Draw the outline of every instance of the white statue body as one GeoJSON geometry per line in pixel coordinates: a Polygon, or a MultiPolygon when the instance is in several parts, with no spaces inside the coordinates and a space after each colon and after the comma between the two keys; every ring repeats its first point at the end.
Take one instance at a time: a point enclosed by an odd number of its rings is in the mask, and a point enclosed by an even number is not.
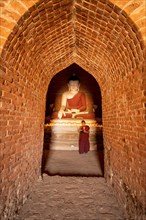
{"type": "Polygon", "coordinates": [[[66,113],[76,113],[80,112],[80,110],[76,108],[72,109],[66,109],[67,101],[67,99],[72,99],[79,91],[80,84],[78,80],[75,81],[71,80],[70,80],[68,84],[69,91],[67,91],[63,93],[61,103],[61,107],[58,113],[58,118],[61,119],[63,115],[66,116],[66,113]]]}

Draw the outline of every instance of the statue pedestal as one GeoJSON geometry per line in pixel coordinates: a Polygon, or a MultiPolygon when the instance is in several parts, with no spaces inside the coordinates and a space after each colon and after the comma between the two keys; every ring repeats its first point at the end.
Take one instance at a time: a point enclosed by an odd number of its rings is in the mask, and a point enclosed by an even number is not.
{"type": "MultiPolygon", "coordinates": [[[[45,124],[44,144],[44,149],[55,150],[78,150],[79,133],[78,130],[81,125],[81,119],[53,119],[49,124],[45,124]]],[[[86,119],[86,123],[90,128],[89,141],[90,139],[90,150],[98,150],[103,149],[102,132],[102,125],[97,125],[96,120],[94,119],[86,119]]]]}

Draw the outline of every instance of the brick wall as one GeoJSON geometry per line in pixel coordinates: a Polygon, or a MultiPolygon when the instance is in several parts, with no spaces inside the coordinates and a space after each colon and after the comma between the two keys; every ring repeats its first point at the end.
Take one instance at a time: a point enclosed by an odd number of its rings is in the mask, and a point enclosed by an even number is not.
{"type": "Polygon", "coordinates": [[[122,80],[117,83],[112,85],[106,92],[103,99],[104,137],[105,156],[106,176],[107,180],[112,184],[121,202],[123,203],[129,214],[129,216],[133,216],[132,220],[133,219],[143,219],[145,203],[145,164],[144,160],[145,156],[145,121],[144,116],[145,108],[144,99],[145,101],[144,86],[143,79],[142,79],[144,72],[140,69],[132,72],[128,74],[129,75],[122,80]]]}
{"type": "Polygon", "coordinates": [[[143,32],[138,30],[142,29],[144,21],[142,16],[140,22],[138,13],[132,14],[132,10],[139,11],[141,17],[143,14],[143,5],[127,5],[129,15],[123,10],[111,3],[103,0],[97,1],[85,1],[79,0],[75,1],[65,0],[40,1],[29,8],[35,1],[30,1],[22,0],[18,12],[11,7],[9,7],[10,0],[7,5],[2,1],[5,7],[3,11],[2,18],[3,24],[5,25],[2,29],[1,78],[2,94],[2,148],[1,155],[2,211],[2,219],[12,219],[15,212],[26,198],[32,186],[39,176],[41,163],[43,140],[43,127],[45,112],[45,99],[49,83],[53,76],[73,63],[76,63],[85,70],[94,76],[100,86],[102,98],[104,142],[105,148],[105,168],[106,178],[113,186],[119,199],[123,203],[132,219],[136,219],[143,214],[144,204],[144,159],[145,153],[144,138],[145,116],[145,79],[144,62],[145,38],[143,32]],[[137,21],[137,26],[133,21],[137,21]],[[29,1],[31,5],[27,5],[29,1]],[[133,20],[129,17],[133,16],[133,20]]]}
{"type": "Polygon", "coordinates": [[[43,124],[45,107],[44,103],[45,98],[42,90],[37,88],[38,84],[35,85],[31,76],[32,72],[29,71],[30,77],[30,82],[26,75],[27,69],[26,71],[26,67],[22,68],[20,72],[16,72],[12,65],[11,67],[8,62],[0,62],[3,64],[1,81],[2,91],[2,110],[1,115],[2,137],[1,160],[1,166],[2,170],[1,175],[2,198],[1,209],[5,218],[3,219],[7,219],[7,217],[12,218],[14,213],[25,200],[29,191],[33,185],[35,180],[37,180],[40,174],[41,164],[42,147],[43,137],[43,124]]]}

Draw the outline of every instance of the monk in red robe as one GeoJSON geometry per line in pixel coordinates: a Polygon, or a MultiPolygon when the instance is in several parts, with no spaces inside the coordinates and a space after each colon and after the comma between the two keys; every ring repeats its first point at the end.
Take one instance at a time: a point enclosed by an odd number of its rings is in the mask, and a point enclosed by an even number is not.
{"type": "Polygon", "coordinates": [[[86,97],[84,93],[79,91],[80,83],[80,82],[77,76],[73,76],[69,79],[68,84],[69,90],[63,93],[62,97],[60,110],[57,112],[59,113],[55,112],[53,113],[52,118],[60,118],[58,119],[65,118],[76,118],[80,117],[87,118],[93,118],[95,117],[94,113],[88,113],[87,108],[86,101],[86,97]]]}
{"type": "Polygon", "coordinates": [[[90,128],[87,124],[86,126],[86,122],[84,120],[80,123],[82,124],[79,129],[79,134],[80,132],[79,137],[79,153],[81,154],[86,153],[90,150],[89,135],[89,130],[90,128]]]}

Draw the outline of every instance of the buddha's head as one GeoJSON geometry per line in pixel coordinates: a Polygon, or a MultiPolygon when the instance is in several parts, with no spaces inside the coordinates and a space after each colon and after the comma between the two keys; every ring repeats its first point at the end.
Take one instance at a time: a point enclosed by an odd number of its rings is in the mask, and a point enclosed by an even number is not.
{"type": "Polygon", "coordinates": [[[80,82],[79,78],[75,75],[71,76],[68,80],[68,83],[69,91],[74,92],[75,92],[79,91],[80,83],[80,82]]]}

